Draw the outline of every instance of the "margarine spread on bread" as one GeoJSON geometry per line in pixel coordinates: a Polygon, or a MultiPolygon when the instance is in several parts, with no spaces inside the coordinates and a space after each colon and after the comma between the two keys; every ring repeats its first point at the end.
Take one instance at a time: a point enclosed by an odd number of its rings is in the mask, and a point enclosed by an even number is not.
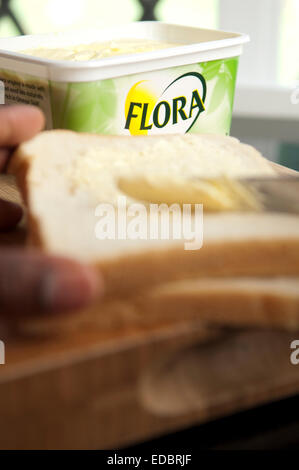
{"type": "Polygon", "coordinates": [[[140,53],[158,50],[177,46],[173,44],[151,40],[137,39],[122,39],[117,40],[104,42],[95,42],[87,44],[83,44],[72,46],[57,48],[44,47],[25,50],[20,52],[28,55],[55,60],[80,61],[98,60],[107,57],[115,56],[119,55],[140,53]]]}
{"type": "Polygon", "coordinates": [[[87,136],[86,145],[80,148],[80,157],[73,160],[66,170],[69,190],[74,194],[83,189],[94,205],[101,201],[117,204],[118,197],[124,195],[129,202],[140,201],[151,204],[203,204],[205,211],[232,210],[257,210],[261,207],[259,197],[242,183],[241,179],[259,176],[275,176],[275,171],[267,160],[251,147],[240,143],[237,139],[225,136],[202,135],[198,136],[189,134],[184,136],[144,137],[127,138],[123,137],[87,136]]]}
{"type": "Polygon", "coordinates": [[[262,204],[257,193],[251,191],[235,179],[224,176],[216,178],[194,179],[185,180],[180,178],[173,179],[151,180],[147,178],[120,178],[118,182],[118,188],[125,194],[135,199],[144,201],[150,203],[160,204],[165,203],[169,205],[178,204],[182,206],[185,204],[203,204],[204,210],[208,212],[245,210],[246,212],[251,210],[258,211],[262,209],[262,204]]]}

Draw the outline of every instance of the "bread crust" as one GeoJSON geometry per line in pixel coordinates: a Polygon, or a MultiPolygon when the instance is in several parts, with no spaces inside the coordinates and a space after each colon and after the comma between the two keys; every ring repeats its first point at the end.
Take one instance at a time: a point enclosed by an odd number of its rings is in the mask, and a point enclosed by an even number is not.
{"type": "Polygon", "coordinates": [[[173,322],[187,320],[191,321],[195,319],[206,325],[217,327],[231,327],[235,328],[254,327],[286,329],[292,331],[299,331],[299,278],[287,278],[283,279],[267,278],[247,278],[246,283],[234,278],[223,281],[219,279],[207,279],[189,283],[185,281],[171,284],[150,290],[145,296],[138,296],[134,301],[137,310],[142,311],[144,317],[150,316],[153,322],[162,316],[166,322],[170,318],[173,322]],[[288,283],[295,285],[296,293],[290,292],[288,283]],[[285,290],[281,284],[286,285],[285,290]]]}
{"type": "Polygon", "coordinates": [[[200,250],[186,252],[181,248],[176,248],[163,251],[151,251],[138,255],[124,256],[111,261],[94,264],[100,270],[104,277],[107,288],[107,296],[129,296],[146,287],[160,285],[167,282],[185,279],[193,279],[211,277],[225,278],[238,276],[243,277],[254,276],[258,277],[277,276],[294,276],[299,275],[299,240],[261,240],[238,242],[217,243],[204,245],[200,250]]]}
{"type": "Polygon", "coordinates": [[[28,174],[30,170],[30,163],[27,159],[23,158],[23,154],[20,145],[13,154],[8,167],[8,173],[15,175],[17,185],[19,189],[27,211],[26,215],[27,235],[27,241],[28,245],[33,245],[38,247],[43,248],[42,240],[39,223],[37,219],[34,216],[30,209],[29,198],[28,174]]]}

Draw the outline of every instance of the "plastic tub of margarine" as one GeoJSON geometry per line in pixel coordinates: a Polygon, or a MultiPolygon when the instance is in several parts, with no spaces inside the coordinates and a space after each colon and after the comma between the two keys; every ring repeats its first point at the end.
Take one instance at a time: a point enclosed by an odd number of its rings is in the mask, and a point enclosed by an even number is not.
{"type": "Polygon", "coordinates": [[[0,79],[4,85],[6,103],[27,103],[39,106],[46,114],[46,127],[70,129],[77,131],[109,134],[142,135],[190,132],[228,134],[230,129],[238,61],[244,44],[250,39],[242,34],[174,25],[157,22],[137,22],[111,29],[24,36],[0,39],[0,79]]]}

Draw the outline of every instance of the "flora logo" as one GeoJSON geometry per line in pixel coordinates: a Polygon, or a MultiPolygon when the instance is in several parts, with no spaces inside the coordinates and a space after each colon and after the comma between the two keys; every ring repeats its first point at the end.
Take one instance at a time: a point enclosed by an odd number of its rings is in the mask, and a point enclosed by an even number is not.
{"type": "Polygon", "coordinates": [[[136,83],[132,86],[127,95],[125,103],[125,129],[129,131],[132,135],[142,135],[162,133],[185,133],[189,131],[205,108],[204,104],[207,91],[206,82],[204,78],[200,73],[194,72],[188,72],[176,78],[161,91],[159,89],[159,83],[148,80],[143,80],[136,83]]]}

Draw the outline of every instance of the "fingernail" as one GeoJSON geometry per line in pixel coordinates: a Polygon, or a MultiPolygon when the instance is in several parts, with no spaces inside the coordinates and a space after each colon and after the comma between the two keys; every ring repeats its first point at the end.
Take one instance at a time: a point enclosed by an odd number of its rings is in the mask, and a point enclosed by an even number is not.
{"type": "Polygon", "coordinates": [[[103,289],[100,279],[96,272],[91,268],[79,265],[78,267],[66,268],[62,268],[48,272],[42,282],[41,297],[42,306],[46,312],[57,313],[80,309],[86,306],[102,293],[103,289]]]}

